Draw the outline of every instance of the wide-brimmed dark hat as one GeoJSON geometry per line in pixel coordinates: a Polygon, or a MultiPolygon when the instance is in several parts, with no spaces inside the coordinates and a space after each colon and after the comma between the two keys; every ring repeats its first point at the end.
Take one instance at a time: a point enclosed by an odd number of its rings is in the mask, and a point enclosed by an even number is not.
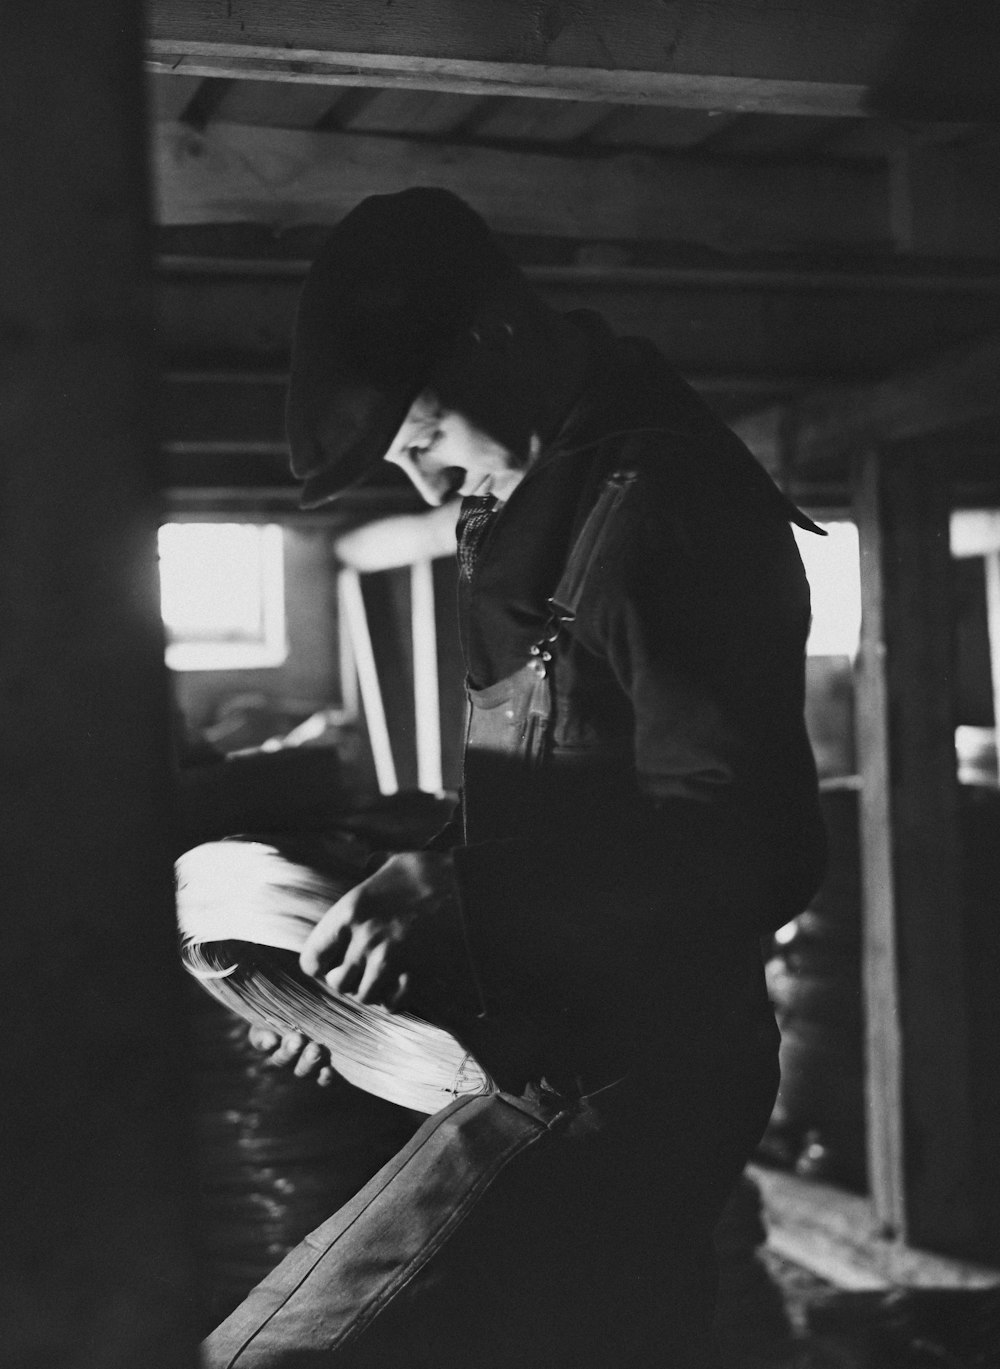
{"type": "Polygon", "coordinates": [[[286,416],[293,474],[305,481],[301,504],[308,509],[328,501],[362,479],[389,449],[414,399],[426,387],[434,369],[463,339],[483,298],[516,269],[495,242],[482,218],[459,198],[442,189],[416,188],[364,200],[332,231],[308,273],[301,293],[294,332],[286,416]]]}

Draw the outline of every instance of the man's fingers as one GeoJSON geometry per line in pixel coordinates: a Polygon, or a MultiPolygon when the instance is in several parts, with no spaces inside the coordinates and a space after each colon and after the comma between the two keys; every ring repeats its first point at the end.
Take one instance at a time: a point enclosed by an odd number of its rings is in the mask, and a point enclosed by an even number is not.
{"type": "Polygon", "coordinates": [[[315,1077],[316,1082],[327,1088],[337,1077],[329,1065],[329,1055],[324,1047],[308,1039],[302,1032],[291,1032],[282,1037],[272,1028],[252,1025],[248,1034],[249,1041],[255,1048],[269,1053],[263,1063],[268,1068],[292,1068],[294,1075],[303,1079],[315,1077]]]}
{"type": "Polygon", "coordinates": [[[309,1041],[304,1046],[294,1067],[294,1075],[300,1078],[307,1078],[311,1074],[319,1069],[323,1061],[324,1051],[322,1047],[315,1042],[309,1041]]]}
{"type": "Polygon", "coordinates": [[[355,992],[361,980],[364,969],[364,962],[350,959],[338,965],[324,976],[324,983],[331,992],[342,994],[349,994],[355,992]]]}
{"type": "Polygon", "coordinates": [[[331,907],[308,936],[300,955],[300,966],[304,973],[314,977],[319,977],[342,961],[349,945],[351,933],[351,925],[356,891],[352,890],[331,907]]]}
{"type": "Polygon", "coordinates": [[[302,1033],[297,1032],[287,1034],[282,1040],[278,1047],[268,1059],[268,1063],[274,1066],[279,1067],[287,1065],[300,1054],[306,1043],[306,1039],[302,1033]]]}
{"type": "Polygon", "coordinates": [[[390,1012],[396,1012],[402,1010],[405,1005],[409,993],[410,977],[406,972],[399,976],[395,993],[386,1001],[386,1005],[390,1012]]]}
{"type": "Polygon", "coordinates": [[[262,1051],[273,1051],[279,1044],[281,1039],[279,1034],[272,1028],[256,1026],[251,1026],[248,1032],[248,1041],[254,1049],[262,1051]]]}
{"type": "Polygon", "coordinates": [[[325,974],[324,983],[331,992],[355,996],[360,1002],[390,1006],[402,1000],[408,986],[408,978],[390,965],[390,948],[383,942],[371,943],[361,932],[357,931],[341,963],[325,974]]]}
{"type": "Polygon", "coordinates": [[[389,1000],[395,996],[398,986],[398,974],[389,971],[385,946],[377,946],[368,955],[363,972],[353,992],[360,1002],[372,1004],[388,1004],[389,1000]]]}

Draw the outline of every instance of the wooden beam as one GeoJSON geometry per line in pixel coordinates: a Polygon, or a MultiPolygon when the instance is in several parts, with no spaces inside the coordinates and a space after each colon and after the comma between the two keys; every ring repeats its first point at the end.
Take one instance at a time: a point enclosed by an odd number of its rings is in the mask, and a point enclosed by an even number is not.
{"type": "Polygon", "coordinates": [[[0,901],[4,952],[0,960],[0,1065],[3,1117],[0,1163],[0,1301],[4,1308],[3,1355],[10,1364],[180,1369],[195,1364],[199,1299],[192,1238],[195,1180],[188,1172],[188,1042],[177,952],[171,859],[171,728],[157,585],[153,358],[141,61],[142,14],[135,0],[85,7],[68,0],[9,5],[0,50],[0,152],[10,193],[0,202],[0,250],[4,264],[0,375],[3,493],[0,505],[0,901]]]}
{"type": "MultiPolygon", "coordinates": [[[[586,0],[568,7],[542,0],[499,6],[487,0],[400,0],[384,8],[353,0],[331,6],[261,0],[229,0],[225,6],[192,0],[154,0],[150,8],[150,62],[154,69],[265,79],[422,88],[478,94],[524,95],[721,110],[837,115],[865,114],[887,76],[897,74],[896,54],[905,44],[914,6],[902,0],[860,7],[845,0],[808,0],[793,7],[747,6],[739,0],[690,0],[682,6],[651,0],[586,0]]],[[[985,45],[964,27],[962,52],[949,51],[950,71],[971,72],[985,45]]],[[[980,82],[958,83],[951,79],[950,113],[981,98],[980,82]]],[[[919,118],[921,78],[905,83],[908,115],[919,118]]],[[[925,85],[934,85],[934,63],[918,70],[925,85]]],[[[913,73],[913,52],[907,49],[908,72],[913,73]]]]}
{"type": "MultiPolygon", "coordinates": [[[[658,252],[659,265],[634,265],[588,259],[605,254],[628,259],[629,248],[566,240],[566,253],[577,259],[563,263],[536,263],[518,239],[505,238],[506,250],[538,287],[749,290],[778,293],[795,292],[830,294],[871,293],[882,295],[929,294],[943,296],[1000,295],[1000,265],[901,261],[891,255],[852,255],[848,264],[823,256],[784,256],[772,253],[718,258],[713,264],[695,263],[684,249],[658,252]]],[[[222,250],[215,252],[195,251],[176,240],[190,231],[186,227],[160,227],[158,235],[163,246],[156,260],[160,278],[186,277],[303,279],[310,265],[311,253],[282,250],[285,242],[261,226],[256,254],[222,250]]],[[[225,247],[229,233],[244,234],[247,225],[200,229],[225,247]]],[[[327,229],[318,228],[311,250],[315,252],[327,229]]]]}
{"type": "Polygon", "coordinates": [[[968,1022],[955,759],[948,492],[939,468],[928,461],[895,459],[873,450],[860,463],[855,508],[861,547],[863,621],[857,687],[862,873],[864,997],[867,1026],[867,1102],[870,1184],[877,1222],[884,1237],[944,1253],[969,1256],[983,1240],[973,1175],[968,1022]]]}
{"type": "Polygon", "coordinates": [[[628,71],[526,64],[393,57],[368,53],[328,53],[307,49],[243,48],[238,51],[225,44],[152,40],[148,46],[147,70],[156,74],[176,73],[194,77],[306,83],[314,85],[431,91],[473,96],[521,97],[683,108],[721,112],[856,117],[866,114],[866,87],[859,85],[664,72],[628,71]]]}
{"type": "Polygon", "coordinates": [[[366,196],[411,186],[438,185],[466,197],[497,232],[603,240],[678,242],[729,252],[798,250],[808,247],[877,249],[891,245],[887,176],[878,168],[832,164],[777,166],[612,152],[582,157],[354,135],[212,124],[202,133],[178,122],[158,125],[152,139],[158,222],[168,225],[242,222],[266,224],[275,230],[334,222],[366,196]]]}
{"type": "Polygon", "coordinates": [[[897,443],[930,435],[982,420],[1000,420],[1000,334],[951,349],[927,365],[910,368],[876,384],[820,389],[796,399],[792,405],[780,405],[747,416],[733,424],[734,430],[768,468],[807,467],[840,459],[868,443],[897,443]]]}

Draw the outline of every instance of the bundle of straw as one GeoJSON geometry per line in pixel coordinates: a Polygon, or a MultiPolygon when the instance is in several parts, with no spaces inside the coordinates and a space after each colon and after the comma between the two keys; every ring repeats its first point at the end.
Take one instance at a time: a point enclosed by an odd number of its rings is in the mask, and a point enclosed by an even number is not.
{"type": "Polygon", "coordinates": [[[284,1033],[298,1031],[327,1049],[333,1069],[354,1085],[404,1107],[431,1115],[460,1096],[490,1093],[496,1086],[479,1064],[447,1030],[404,1012],[395,1013],[334,992],[299,969],[298,954],[312,928],[349,885],[320,870],[287,860],[275,847],[257,841],[228,840],[204,844],[184,854],[177,862],[177,902],[183,964],[211,995],[249,1022],[284,1033]]]}

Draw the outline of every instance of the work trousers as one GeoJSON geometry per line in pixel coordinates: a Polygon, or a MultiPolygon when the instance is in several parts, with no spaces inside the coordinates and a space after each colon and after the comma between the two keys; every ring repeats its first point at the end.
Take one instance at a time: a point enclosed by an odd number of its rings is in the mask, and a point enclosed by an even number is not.
{"type": "Polygon", "coordinates": [[[729,1193],[766,1124],[777,1087],[776,1032],[760,1024],[726,1052],[711,1051],[714,1077],[702,1074],[658,1097],[656,1078],[630,1075],[583,1099],[569,1100],[535,1089],[519,1099],[504,1095],[460,1101],[433,1117],[361,1193],[295,1249],[205,1343],[204,1369],[581,1369],[714,1369],[711,1330],[715,1284],[712,1232],[729,1193]]]}

